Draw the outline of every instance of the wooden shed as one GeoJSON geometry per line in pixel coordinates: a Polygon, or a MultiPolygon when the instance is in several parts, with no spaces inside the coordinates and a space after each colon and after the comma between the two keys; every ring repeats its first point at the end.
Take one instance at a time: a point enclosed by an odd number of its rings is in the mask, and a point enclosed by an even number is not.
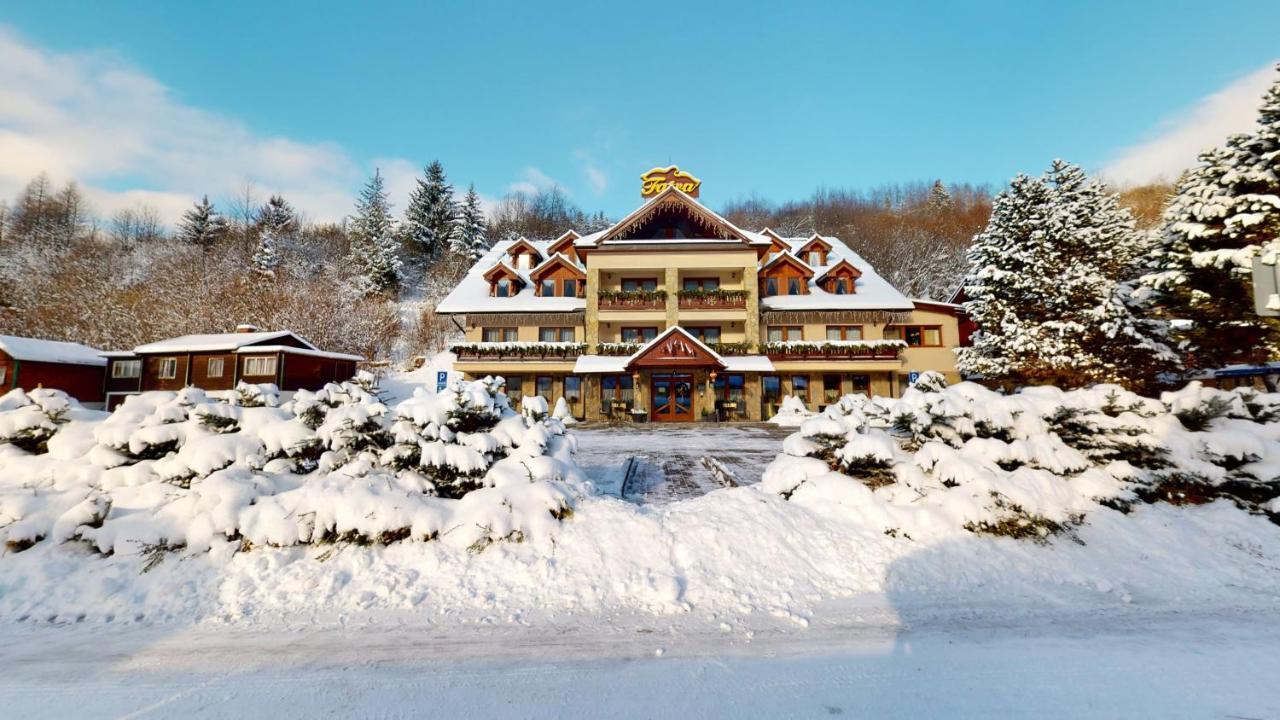
{"type": "Polygon", "coordinates": [[[104,401],[103,369],[107,362],[98,349],[75,343],[0,335],[0,395],[17,387],[28,391],[40,387],[59,389],[74,397],[82,403],[91,406],[104,401]]]}

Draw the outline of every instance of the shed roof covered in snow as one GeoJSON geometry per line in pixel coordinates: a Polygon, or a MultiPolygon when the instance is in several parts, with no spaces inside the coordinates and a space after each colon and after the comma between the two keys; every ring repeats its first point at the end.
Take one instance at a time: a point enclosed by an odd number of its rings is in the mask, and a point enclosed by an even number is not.
{"type": "Polygon", "coordinates": [[[98,366],[105,366],[106,360],[101,355],[100,350],[76,343],[4,335],[0,335],[0,351],[21,362],[38,362],[98,366]]]}

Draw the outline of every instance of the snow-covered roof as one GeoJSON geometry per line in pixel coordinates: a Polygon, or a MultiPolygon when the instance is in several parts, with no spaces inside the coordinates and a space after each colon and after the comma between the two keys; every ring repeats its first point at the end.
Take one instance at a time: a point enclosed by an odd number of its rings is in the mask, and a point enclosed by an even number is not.
{"type": "Polygon", "coordinates": [[[238,354],[271,353],[280,352],[315,357],[362,362],[366,358],[357,355],[301,348],[284,345],[255,345],[238,348],[234,352],[238,354]]]}
{"type": "Polygon", "coordinates": [[[101,355],[101,351],[81,344],[5,335],[0,335],[0,349],[14,359],[24,362],[39,362],[99,366],[105,366],[106,361],[101,355]]]}
{"type": "MultiPolygon", "coordinates": [[[[577,374],[604,374],[627,373],[626,367],[629,358],[620,356],[581,355],[577,358],[572,373],[577,374]]],[[[773,372],[775,368],[767,356],[757,355],[747,356],[726,356],[722,358],[726,372],[773,372]]]]}
{"type": "Polygon", "coordinates": [[[243,332],[186,335],[143,345],[134,348],[134,353],[166,353],[233,351],[241,347],[262,343],[286,337],[294,337],[312,350],[319,349],[290,330],[279,331],[243,332]]]}
{"type": "MultiPolygon", "coordinates": [[[[910,311],[914,309],[914,303],[878,274],[874,268],[838,238],[827,236],[820,236],[831,248],[827,255],[825,265],[815,266],[799,261],[815,270],[815,276],[808,281],[808,295],[778,295],[760,298],[761,310],[871,310],[910,311]],[[863,274],[855,280],[856,292],[842,295],[828,292],[819,286],[818,280],[842,260],[846,260],[863,274]]],[[[783,238],[794,254],[815,238],[814,236],[794,238],[783,238]]]]}
{"type": "MultiPolygon", "coordinates": [[[[508,297],[490,296],[490,285],[484,276],[493,266],[507,257],[507,252],[516,241],[498,241],[473,266],[462,280],[436,308],[438,313],[525,312],[565,312],[584,311],[586,306],[585,298],[569,297],[547,297],[536,295],[535,286],[530,277],[531,269],[510,268],[512,272],[524,281],[524,285],[519,291],[508,297]]],[[[545,257],[552,242],[544,241],[526,241],[545,257]]]]}
{"type": "Polygon", "coordinates": [[[653,339],[641,345],[627,360],[626,364],[629,365],[652,348],[660,344],[669,336],[677,333],[696,345],[711,356],[723,367],[725,363],[724,358],[713,350],[702,341],[688,332],[685,328],[678,325],[673,325],[661,332],[653,339]]]}
{"type": "MultiPolygon", "coordinates": [[[[630,225],[638,219],[643,217],[657,205],[668,201],[674,196],[687,204],[696,212],[702,213],[706,219],[725,228],[732,235],[737,235],[751,245],[770,244],[770,240],[762,235],[740,228],[696,199],[672,185],[652,197],[636,209],[607,229],[575,241],[575,246],[596,247],[600,242],[629,244],[636,243],[654,243],[655,239],[616,239],[610,238],[614,233],[630,225]]],[[[658,240],[655,242],[697,243],[699,239],[658,240]]],[[[701,242],[726,242],[724,238],[718,239],[706,238],[701,242]]]]}

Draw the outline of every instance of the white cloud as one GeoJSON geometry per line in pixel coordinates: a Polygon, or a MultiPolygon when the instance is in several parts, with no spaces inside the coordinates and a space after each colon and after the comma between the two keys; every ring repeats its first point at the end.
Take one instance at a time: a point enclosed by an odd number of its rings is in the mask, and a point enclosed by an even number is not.
{"type": "Polygon", "coordinates": [[[546,190],[559,185],[555,180],[535,167],[526,167],[522,173],[520,179],[510,184],[508,189],[512,192],[518,192],[530,194],[534,194],[542,190],[546,190]]]}
{"type": "Polygon", "coordinates": [[[608,186],[608,176],[600,167],[591,153],[583,149],[574,150],[574,156],[581,166],[586,182],[592,193],[598,197],[604,193],[608,186]]]}
{"type": "Polygon", "coordinates": [[[1183,171],[1192,166],[1201,151],[1222,143],[1231,134],[1248,131],[1254,126],[1262,98],[1277,76],[1275,61],[1235,81],[1223,89],[1201,99],[1193,106],[1161,123],[1150,140],[1122,150],[1103,169],[1101,174],[1111,182],[1119,184],[1138,184],[1162,179],[1173,180],[1183,171]]]}
{"type": "MultiPolygon", "coordinates": [[[[56,183],[77,179],[99,212],[105,214],[144,202],[155,206],[165,220],[172,222],[195,198],[207,194],[216,201],[235,197],[247,181],[263,195],[279,191],[313,220],[336,220],[351,212],[354,191],[371,171],[332,142],[307,142],[256,133],[237,120],[178,102],[164,85],[110,53],[55,53],[32,45],[6,27],[0,28],[0,138],[0,198],[10,198],[38,172],[47,172],[56,183]]],[[[403,202],[405,160],[380,160],[397,202],[403,202]]]]}

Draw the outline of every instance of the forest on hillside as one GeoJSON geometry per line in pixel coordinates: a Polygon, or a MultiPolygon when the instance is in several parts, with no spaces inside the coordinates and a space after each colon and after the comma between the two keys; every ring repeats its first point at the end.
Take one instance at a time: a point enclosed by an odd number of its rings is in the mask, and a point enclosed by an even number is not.
{"type": "MultiPolygon", "coordinates": [[[[432,309],[492,241],[517,238],[550,239],[570,228],[586,233],[607,227],[611,218],[577,207],[560,188],[506,195],[484,213],[474,192],[456,193],[438,162],[429,165],[401,213],[389,203],[380,175],[371,178],[342,223],[313,222],[295,212],[287,198],[259,193],[251,186],[220,206],[202,197],[175,227],[166,227],[155,210],[142,205],[104,217],[91,208],[75,182],[55,186],[46,175],[35,176],[17,197],[0,200],[0,333],[80,342],[105,349],[125,348],[179,334],[228,331],[239,323],[291,328],[323,347],[383,359],[400,359],[441,350],[456,330],[448,319],[434,316],[432,309]]],[[[882,186],[864,190],[820,188],[806,200],[777,202],[756,197],[734,200],[718,210],[738,225],[755,231],[769,226],[784,235],[803,236],[816,232],[841,238],[903,292],[914,297],[945,299],[962,283],[969,243],[988,221],[992,197],[987,187],[936,181],[882,186]]],[[[1142,221],[1154,222],[1170,188],[1152,186],[1128,190],[1122,198],[1142,221]]]]}

